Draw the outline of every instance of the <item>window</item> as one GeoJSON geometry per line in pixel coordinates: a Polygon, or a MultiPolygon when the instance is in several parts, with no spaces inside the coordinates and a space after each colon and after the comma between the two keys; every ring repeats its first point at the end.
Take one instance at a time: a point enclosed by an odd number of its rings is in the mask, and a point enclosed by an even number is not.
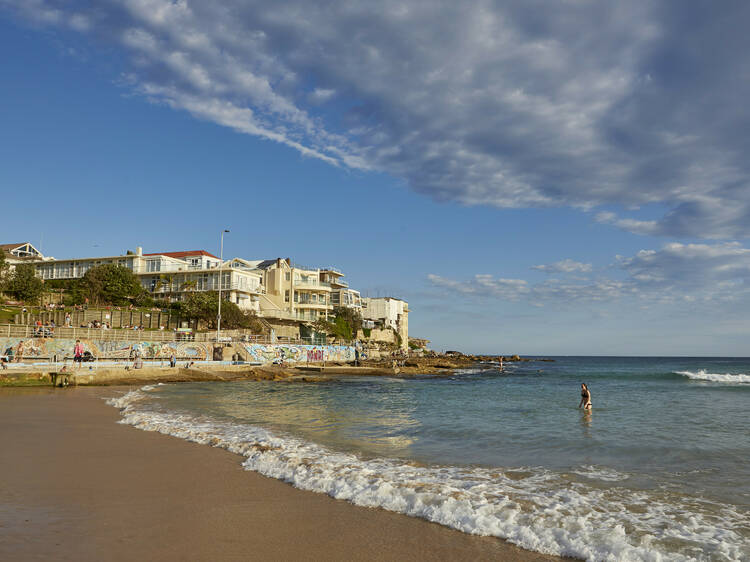
{"type": "Polygon", "coordinates": [[[290,272],[286,272],[285,275],[285,279],[286,281],[290,281],[291,279],[291,274],[290,272]]]}
{"type": "Polygon", "coordinates": [[[146,267],[147,272],[153,272],[160,271],[161,269],[161,260],[157,259],[150,259],[152,260],[147,260],[147,269],[146,267]]]}
{"type": "Polygon", "coordinates": [[[290,292],[291,291],[287,290],[285,292],[285,302],[289,302],[290,300],[290,292]]]}

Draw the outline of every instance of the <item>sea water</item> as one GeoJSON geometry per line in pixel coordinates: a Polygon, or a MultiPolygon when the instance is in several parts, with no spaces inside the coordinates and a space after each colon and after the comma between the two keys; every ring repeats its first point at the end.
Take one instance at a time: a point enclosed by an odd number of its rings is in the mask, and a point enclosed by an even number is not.
{"type": "Polygon", "coordinates": [[[558,357],[552,362],[537,361],[507,364],[502,372],[492,362],[448,376],[388,377],[343,377],[320,383],[239,382],[148,386],[110,401],[123,410],[123,423],[234,451],[244,457],[244,468],[360,505],[384,508],[433,521],[469,533],[501,537],[529,550],[595,560],[750,560],[750,359],[558,357]],[[581,381],[591,389],[593,412],[578,409],[581,381]]]}

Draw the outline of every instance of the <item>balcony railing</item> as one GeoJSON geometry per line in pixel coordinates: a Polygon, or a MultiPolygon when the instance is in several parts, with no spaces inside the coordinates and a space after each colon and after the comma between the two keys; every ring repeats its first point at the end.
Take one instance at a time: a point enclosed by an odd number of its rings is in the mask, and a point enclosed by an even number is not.
{"type": "MultiPolygon", "coordinates": [[[[181,285],[171,284],[165,284],[161,286],[149,287],[148,288],[151,292],[162,294],[166,293],[195,292],[218,291],[218,283],[215,287],[212,283],[208,288],[198,288],[197,286],[183,287],[181,285]]],[[[235,290],[255,294],[265,294],[266,288],[261,286],[253,288],[245,286],[243,287],[237,282],[232,283],[224,283],[222,286],[222,291],[230,291],[235,290]]]]}
{"type": "Polygon", "coordinates": [[[330,307],[331,305],[327,303],[316,302],[310,301],[298,301],[300,302],[295,302],[295,306],[309,307],[313,307],[323,309],[330,307]]]}
{"type": "Polygon", "coordinates": [[[294,280],[294,288],[313,288],[330,289],[331,285],[330,283],[313,280],[301,281],[303,280],[294,280]]]}

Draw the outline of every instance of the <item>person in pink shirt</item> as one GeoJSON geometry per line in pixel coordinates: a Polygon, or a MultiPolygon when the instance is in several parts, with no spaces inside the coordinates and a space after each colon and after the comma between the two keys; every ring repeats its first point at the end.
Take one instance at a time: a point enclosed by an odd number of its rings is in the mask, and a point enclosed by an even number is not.
{"type": "Polygon", "coordinates": [[[84,352],[84,347],[80,340],[76,340],[76,343],[73,350],[73,355],[74,363],[78,363],[77,368],[80,368],[84,352]]]}

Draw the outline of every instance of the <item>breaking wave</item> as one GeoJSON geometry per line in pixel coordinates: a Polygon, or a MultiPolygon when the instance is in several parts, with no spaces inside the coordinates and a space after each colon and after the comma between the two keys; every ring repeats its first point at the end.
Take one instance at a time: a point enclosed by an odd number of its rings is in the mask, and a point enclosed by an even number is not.
{"type": "Polygon", "coordinates": [[[644,492],[615,487],[612,483],[628,476],[598,467],[584,466],[579,472],[600,483],[584,484],[573,476],[538,468],[494,469],[447,466],[422,466],[385,458],[363,459],[353,454],[338,452],[295,437],[276,434],[260,427],[171,412],[152,411],[139,405],[153,387],[144,387],[107,402],[121,410],[123,424],[225,449],[244,457],[243,468],[290,483],[300,489],[318,492],[362,506],[382,508],[432,521],[468,533],[502,538],[528,550],[593,560],[742,560],[750,556],[750,515],[732,507],[700,499],[659,491],[644,492]]]}
{"type": "Polygon", "coordinates": [[[704,370],[700,370],[696,372],[686,371],[675,371],[675,374],[681,375],[689,378],[693,380],[698,380],[714,382],[744,384],[750,383],[750,375],[744,374],[722,374],[708,373],[704,370]]]}

